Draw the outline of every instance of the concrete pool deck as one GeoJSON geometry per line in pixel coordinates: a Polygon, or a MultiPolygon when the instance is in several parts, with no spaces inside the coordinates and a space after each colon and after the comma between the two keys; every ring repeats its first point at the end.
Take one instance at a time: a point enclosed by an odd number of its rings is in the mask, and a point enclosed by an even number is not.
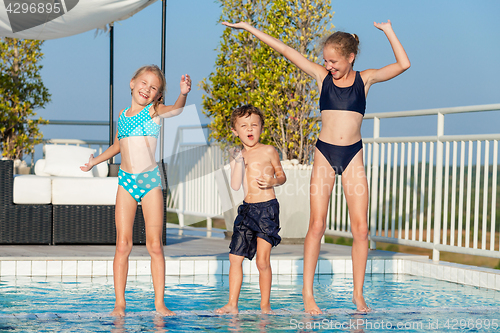
{"type": "MultiPolygon", "coordinates": [[[[115,246],[83,245],[0,245],[0,277],[47,277],[60,276],[87,277],[112,276],[112,268],[115,246]]],[[[178,226],[168,224],[167,229],[167,244],[164,248],[166,260],[166,275],[175,276],[187,276],[209,274],[218,274],[227,275],[229,271],[228,248],[229,240],[224,239],[223,230],[214,229],[210,238],[206,237],[206,231],[192,228],[184,228],[180,236],[178,226]]],[[[442,262],[434,262],[425,256],[377,250],[371,250],[368,255],[366,274],[406,274],[427,277],[462,284],[497,290],[500,290],[500,270],[442,262]]],[[[322,244],[316,274],[352,274],[351,247],[333,244],[322,244]]],[[[281,244],[272,250],[271,259],[273,274],[284,275],[301,275],[303,267],[303,244],[281,244]]],[[[135,245],[129,259],[129,276],[139,276],[150,275],[150,258],[145,245],[135,245]]],[[[257,275],[258,271],[254,261],[245,260],[243,264],[244,274],[257,275]]]]}
{"type": "MultiPolygon", "coordinates": [[[[214,229],[210,238],[206,237],[206,229],[185,228],[180,236],[177,225],[172,226],[168,225],[166,245],[164,251],[167,260],[171,259],[188,260],[207,260],[228,259],[229,247],[230,240],[224,239],[223,230],[214,229]]],[[[115,245],[0,245],[0,261],[7,260],[113,260],[115,249],[115,245]]],[[[303,244],[288,244],[284,243],[272,249],[271,259],[303,259],[303,244]]],[[[351,259],[351,247],[347,246],[324,243],[321,248],[320,259],[351,259]]],[[[388,258],[397,259],[404,259],[427,260],[428,256],[414,255],[377,250],[369,252],[369,258],[384,259],[388,258]]],[[[140,260],[149,259],[149,255],[144,245],[134,245],[130,256],[130,260],[140,260]]]]}

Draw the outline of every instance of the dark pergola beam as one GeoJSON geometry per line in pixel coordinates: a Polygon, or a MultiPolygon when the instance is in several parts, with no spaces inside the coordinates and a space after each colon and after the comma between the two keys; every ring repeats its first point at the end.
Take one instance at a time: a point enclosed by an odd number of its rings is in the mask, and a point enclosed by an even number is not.
{"type": "MultiPolygon", "coordinates": [[[[161,46],[161,68],[166,78],[166,28],[167,0],[162,0],[162,23],[161,46]]],[[[164,126],[162,126],[160,130],[160,142],[159,146],[160,150],[160,161],[162,161],[164,157],[164,126]]],[[[160,121],[164,124],[163,120],[160,121]]],[[[165,97],[164,100],[165,103],[165,97]]]]}
{"type": "MultiPolygon", "coordinates": [[[[109,37],[110,35],[110,71],[109,80],[110,78],[109,87],[109,145],[112,146],[114,137],[113,118],[113,86],[114,70],[113,72],[114,66],[114,32],[113,23],[111,23],[110,26],[109,37]]],[[[115,161],[112,157],[111,162],[115,161]]]]}

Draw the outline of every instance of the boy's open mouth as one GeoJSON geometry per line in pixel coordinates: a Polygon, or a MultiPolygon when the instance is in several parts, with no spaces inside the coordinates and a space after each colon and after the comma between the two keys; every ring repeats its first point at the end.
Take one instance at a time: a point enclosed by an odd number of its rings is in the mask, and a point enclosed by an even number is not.
{"type": "Polygon", "coordinates": [[[251,140],[253,140],[254,136],[250,134],[251,135],[246,136],[251,140]]]}

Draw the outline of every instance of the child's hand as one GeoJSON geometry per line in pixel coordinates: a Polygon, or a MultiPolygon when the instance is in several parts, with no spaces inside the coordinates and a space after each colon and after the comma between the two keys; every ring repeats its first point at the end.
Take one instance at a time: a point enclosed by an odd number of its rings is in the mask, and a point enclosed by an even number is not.
{"type": "Polygon", "coordinates": [[[94,166],[93,163],[93,154],[91,154],[89,160],[89,162],[85,164],[86,165],[80,167],[81,170],[85,172],[86,172],[90,171],[93,167],[94,166]]]}
{"type": "Polygon", "coordinates": [[[180,85],[181,94],[186,95],[190,92],[191,88],[191,80],[189,75],[187,74],[183,75],[182,74],[180,85]]]}
{"type": "Polygon", "coordinates": [[[267,175],[264,175],[255,179],[260,189],[266,189],[274,187],[275,183],[275,178],[271,176],[267,175]]]}
{"type": "Polygon", "coordinates": [[[233,28],[238,29],[246,29],[252,26],[246,22],[230,23],[226,22],[222,22],[223,25],[233,28]]]}
{"type": "Polygon", "coordinates": [[[232,159],[233,159],[237,162],[241,162],[243,161],[243,157],[241,149],[237,147],[232,147],[234,148],[230,148],[229,152],[232,159]]]}
{"type": "Polygon", "coordinates": [[[388,29],[392,29],[391,21],[389,20],[386,22],[378,23],[374,22],[374,26],[379,29],[383,31],[386,31],[388,29]]]}

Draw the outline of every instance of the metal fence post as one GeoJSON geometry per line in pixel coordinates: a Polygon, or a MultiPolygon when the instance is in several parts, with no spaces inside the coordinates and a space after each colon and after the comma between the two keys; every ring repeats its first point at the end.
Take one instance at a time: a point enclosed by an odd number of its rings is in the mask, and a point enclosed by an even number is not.
{"type": "MultiPolygon", "coordinates": [[[[377,208],[378,200],[378,182],[379,160],[379,143],[375,141],[380,137],[380,118],[376,117],[374,119],[374,124],[373,137],[375,140],[373,144],[372,172],[371,183],[371,190],[370,201],[371,205],[370,214],[370,236],[376,236],[376,226],[377,216],[378,206],[377,208]]],[[[376,242],[372,238],[370,241],[370,249],[376,249],[376,242]]]]}
{"type": "MultiPolygon", "coordinates": [[[[179,210],[178,214],[179,228],[178,234],[181,235],[183,234],[184,222],[185,201],[186,189],[185,190],[186,183],[186,176],[185,169],[181,167],[179,170],[180,174],[179,175],[178,192],[179,190],[179,210]]],[[[183,130],[184,129],[180,128],[179,136],[179,140],[178,144],[181,145],[183,142],[183,130]]],[[[183,161],[181,160],[178,165],[184,165],[183,161]]],[[[180,154],[181,159],[186,155],[180,154]]],[[[181,153],[178,149],[177,153],[181,153]]]]}
{"type": "MultiPolygon", "coordinates": [[[[443,170],[443,143],[440,138],[444,135],[444,113],[438,113],[437,130],[436,164],[435,202],[434,207],[434,229],[433,244],[434,244],[432,260],[436,262],[439,261],[439,257],[440,253],[435,247],[436,245],[440,244],[441,226],[442,200],[443,176],[442,172],[443,170]]],[[[443,198],[446,200],[448,198],[443,198]]]]}

